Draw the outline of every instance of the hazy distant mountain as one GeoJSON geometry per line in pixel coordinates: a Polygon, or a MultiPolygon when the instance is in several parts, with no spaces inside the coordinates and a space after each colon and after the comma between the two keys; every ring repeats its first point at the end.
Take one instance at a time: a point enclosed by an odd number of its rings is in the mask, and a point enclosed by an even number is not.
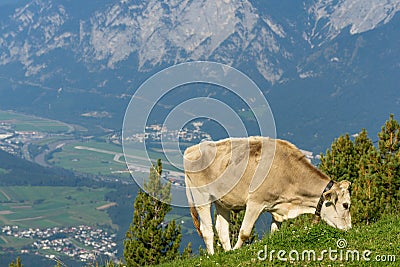
{"type": "Polygon", "coordinates": [[[399,16],[400,0],[380,0],[236,1],[186,0],[164,1],[103,0],[86,2],[67,0],[36,0],[32,1],[7,1],[2,4],[0,11],[0,107],[11,108],[86,124],[90,120],[102,123],[106,127],[118,128],[126,105],[135,88],[149,76],[164,67],[190,60],[211,60],[231,65],[243,71],[256,81],[265,92],[275,113],[279,135],[316,150],[324,148],[338,134],[366,127],[374,131],[384,122],[390,112],[399,113],[400,96],[396,90],[399,83],[400,47],[399,16]],[[86,118],[80,114],[95,111],[111,114],[106,118],[86,118]]]}

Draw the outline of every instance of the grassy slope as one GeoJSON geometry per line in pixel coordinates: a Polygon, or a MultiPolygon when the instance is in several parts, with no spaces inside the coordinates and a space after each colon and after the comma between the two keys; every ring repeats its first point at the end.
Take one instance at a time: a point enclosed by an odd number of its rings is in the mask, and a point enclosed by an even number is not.
{"type": "MultiPolygon", "coordinates": [[[[274,266],[399,266],[400,262],[400,216],[387,217],[376,223],[366,226],[356,226],[351,230],[347,232],[339,231],[322,223],[313,226],[311,223],[306,223],[300,226],[296,224],[287,223],[283,225],[280,231],[273,235],[264,237],[262,240],[250,246],[246,246],[239,250],[227,252],[227,253],[222,252],[212,256],[203,255],[187,260],[181,260],[165,264],[160,266],[274,266]],[[334,261],[330,259],[328,254],[325,254],[324,260],[309,261],[301,259],[301,253],[305,250],[315,250],[317,260],[320,255],[322,250],[329,250],[330,247],[332,251],[337,249],[337,253],[333,252],[332,256],[337,255],[338,260],[334,261]],[[346,254],[347,250],[357,250],[360,254],[360,259],[364,250],[371,250],[370,261],[360,260],[351,261],[352,255],[347,256],[350,260],[346,261],[346,254]],[[283,257],[289,258],[289,254],[291,250],[297,250],[300,254],[299,261],[281,261],[277,259],[277,254],[279,250],[285,250],[287,254],[283,257]],[[393,262],[380,262],[376,261],[376,256],[384,257],[389,255],[395,255],[397,261],[393,262]],[[265,249],[267,246],[267,259],[261,261],[257,259],[258,252],[265,249]],[[339,238],[346,240],[347,246],[341,249],[337,247],[339,238]],[[269,258],[271,250],[275,250],[272,262],[269,258]],[[340,261],[340,250],[342,253],[342,261],[340,261]]],[[[259,256],[264,257],[264,251],[259,256]]]]}

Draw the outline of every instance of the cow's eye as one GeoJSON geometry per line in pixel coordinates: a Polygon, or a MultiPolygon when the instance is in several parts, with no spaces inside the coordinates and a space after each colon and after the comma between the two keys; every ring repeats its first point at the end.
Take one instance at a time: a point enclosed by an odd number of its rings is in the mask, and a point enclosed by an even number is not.
{"type": "Polygon", "coordinates": [[[347,210],[349,208],[349,204],[347,203],[343,203],[342,206],[343,204],[343,208],[347,210]]]}

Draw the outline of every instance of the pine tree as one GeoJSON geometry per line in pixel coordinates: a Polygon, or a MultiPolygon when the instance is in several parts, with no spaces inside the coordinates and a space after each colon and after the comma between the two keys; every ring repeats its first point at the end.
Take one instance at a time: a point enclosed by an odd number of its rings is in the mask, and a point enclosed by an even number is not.
{"type": "Polygon", "coordinates": [[[367,130],[363,128],[361,131],[354,140],[355,160],[356,163],[360,161],[360,160],[363,155],[367,155],[370,151],[375,149],[375,148],[372,141],[368,136],[367,130]]]}
{"type": "Polygon", "coordinates": [[[379,139],[378,145],[381,158],[380,172],[382,181],[380,185],[380,188],[382,192],[382,198],[385,203],[384,209],[392,209],[392,212],[399,209],[400,193],[399,194],[400,186],[400,124],[394,119],[394,115],[390,113],[390,118],[385,124],[378,135],[379,139]]]}
{"type": "Polygon", "coordinates": [[[382,128],[380,133],[378,134],[379,140],[379,151],[380,151],[383,158],[385,159],[389,157],[393,156],[399,151],[400,139],[400,126],[398,122],[394,119],[394,115],[390,113],[390,117],[389,119],[382,128]]]}
{"type": "Polygon", "coordinates": [[[379,172],[379,168],[380,160],[378,151],[369,140],[363,144],[359,144],[360,158],[357,165],[358,169],[358,178],[353,182],[352,189],[352,212],[353,222],[365,222],[368,224],[380,217],[380,197],[378,188],[380,183],[379,172]],[[364,150],[362,147],[364,144],[364,150]]]}
{"type": "Polygon", "coordinates": [[[331,148],[327,150],[325,155],[321,154],[321,161],[318,167],[334,180],[339,181],[346,179],[352,183],[357,176],[356,157],[357,159],[356,153],[353,142],[350,139],[349,133],[344,136],[341,136],[332,143],[331,148]]]}
{"type": "Polygon", "coordinates": [[[171,209],[170,204],[171,198],[170,189],[171,185],[169,182],[164,185],[161,181],[162,167],[161,160],[158,160],[156,165],[151,168],[148,182],[144,184],[144,188],[147,192],[139,191],[134,203],[134,213],[133,220],[126,234],[126,238],[124,242],[124,256],[127,266],[140,266],[157,264],[173,260],[179,256],[179,249],[181,238],[181,231],[180,226],[177,226],[174,220],[167,222],[164,221],[166,215],[171,209]]]}
{"type": "Polygon", "coordinates": [[[182,259],[187,259],[191,258],[193,253],[192,246],[191,242],[190,241],[185,249],[184,247],[184,250],[181,256],[182,259]]]}
{"type": "Polygon", "coordinates": [[[17,257],[15,264],[13,260],[9,265],[9,267],[23,267],[23,265],[22,265],[20,257],[17,257]]]}

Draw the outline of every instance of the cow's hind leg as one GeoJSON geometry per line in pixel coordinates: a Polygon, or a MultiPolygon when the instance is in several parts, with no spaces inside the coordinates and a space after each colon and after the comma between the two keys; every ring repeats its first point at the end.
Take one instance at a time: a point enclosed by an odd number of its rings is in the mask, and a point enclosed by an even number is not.
{"type": "Polygon", "coordinates": [[[217,212],[216,225],[216,230],[218,234],[220,242],[221,242],[222,246],[225,251],[231,250],[231,247],[229,233],[229,232],[230,210],[224,208],[216,203],[215,204],[216,210],[217,212]]]}
{"type": "Polygon", "coordinates": [[[276,220],[275,219],[273,215],[272,217],[271,228],[270,232],[271,234],[279,230],[279,228],[281,224],[282,223],[276,220]]]}
{"type": "Polygon", "coordinates": [[[209,254],[214,254],[213,242],[214,234],[212,226],[211,209],[211,203],[203,206],[197,207],[196,208],[198,213],[200,217],[200,230],[202,234],[207,250],[209,254]]]}
{"type": "Polygon", "coordinates": [[[240,229],[238,240],[235,245],[233,249],[237,249],[241,247],[244,241],[246,241],[250,236],[253,227],[256,221],[263,210],[263,206],[260,205],[255,203],[248,203],[246,207],[245,215],[240,229]]]}

